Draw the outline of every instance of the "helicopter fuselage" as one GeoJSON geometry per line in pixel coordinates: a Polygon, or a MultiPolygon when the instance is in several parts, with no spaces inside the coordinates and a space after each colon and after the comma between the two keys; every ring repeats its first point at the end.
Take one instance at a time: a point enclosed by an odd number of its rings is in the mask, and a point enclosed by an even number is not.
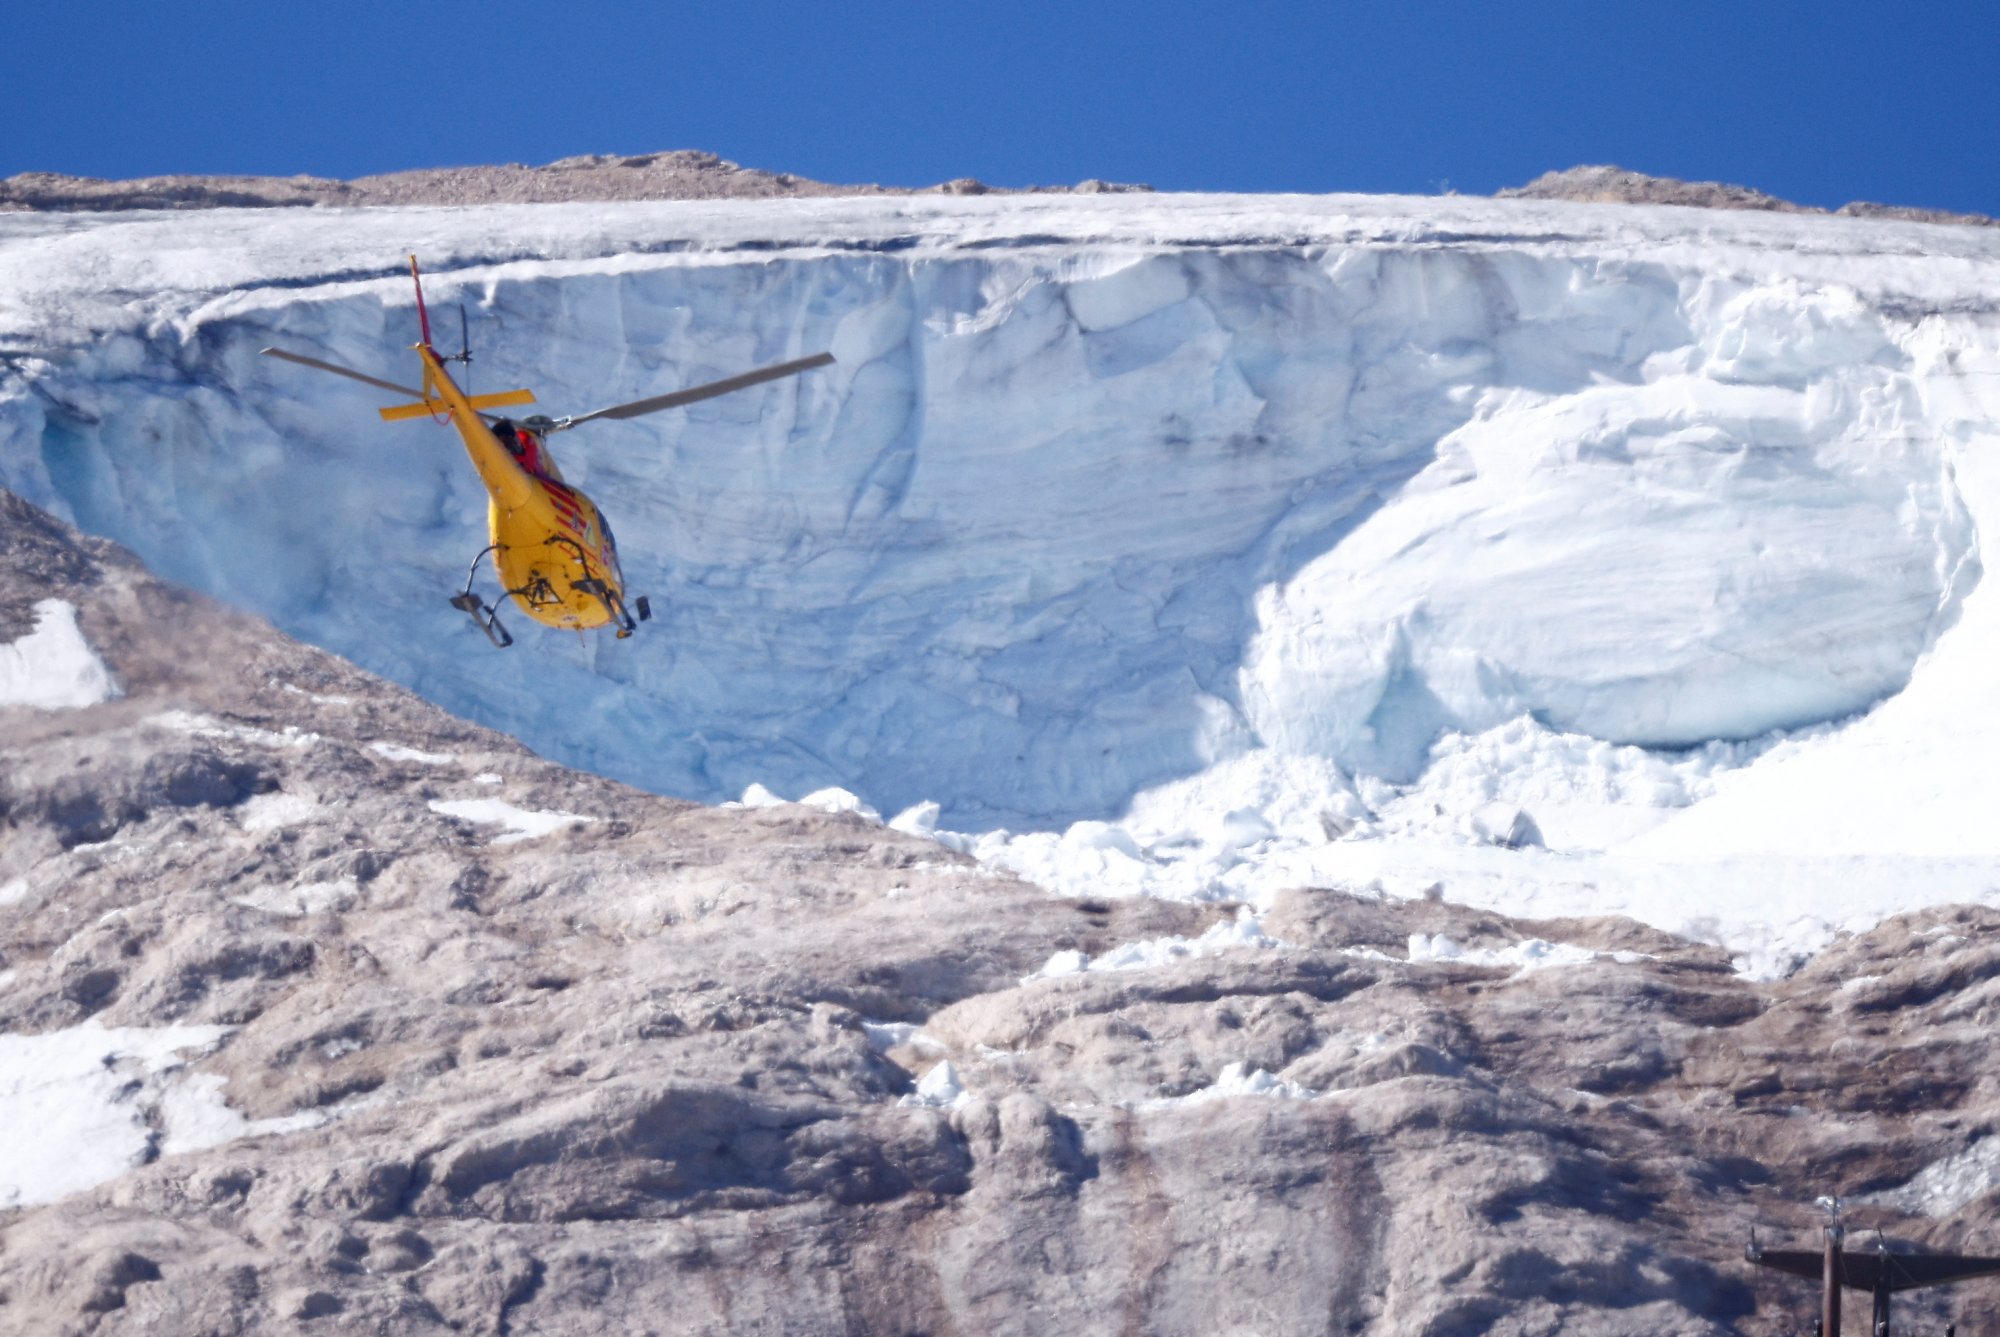
{"type": "Polygon", "coordinates": [[[495,565],[506,592],[529,617],[551,627],[583,631],[625,622],[623,578],[611,532],[598,508],[585,494],[562,481],[543,443],[530,437],[536,449],[522,453],[537,460],[540,468],[530,469],[502,440],[451,378],[439,355],[426,344],[416,348],[424,364],[426,401],[455,427],[489,495],[489,531],[495,565]]]}

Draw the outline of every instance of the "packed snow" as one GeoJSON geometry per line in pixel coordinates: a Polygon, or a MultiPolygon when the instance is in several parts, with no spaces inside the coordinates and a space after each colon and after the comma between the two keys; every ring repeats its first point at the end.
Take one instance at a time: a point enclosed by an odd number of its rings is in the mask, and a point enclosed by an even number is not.
{"type": "Polygon", "coordinates": [[[2000,1186],[2000,1139],[1988,1136],[1965,1150],[1926,1166],[1904,1184],[1857,1198],[1857,1202],[1940,1219],[1954,1215],[1962,1208],[2000,1186]]]}
{"type": "Polygon", "coordinates": [[[1535,916],[1622,913],[1731,947],[1745,971],[1781,974],[1832,937],[1916,904],[2000,896],[1994,691],[2000,609],[1981,581],[1981,533],[2000,521],[2000,236],[1989,230],[1861,220],[1452,198],[1111,196],[914,199],[0,218],[0,342],[44,351],[0,372],[0,483],[136,550],[152,564],[568,762],[694,799],[799,800],[891,824],[1063,892],[1268,903],[1298,884],[1429,895],[1535,916]],[[267,343],[405,377],[414,310],[397,262],[415,248],[434,272],[432,299],[470,307],[482,389],[529,384],[552,411],[569,413],[825,348],[838,364],[788,382],[558,439],[564,468],[614,515],[633,592],[651,594],[657,617],[632,641],[566,639],[510,618],[522,645],[499,656],[445,602],[483,538],[484,496],[448,434],[376,421],[371,391],[255,356],[267,343]]]}
{"type": "Polygon", "coordinates": [[[1024,986],[1038,980],[1089,972],[1108,972],[1151,968],[1186,959],[1241,949],[1268,949],[1284,945],[1264,933],[1258,917],[1245,906],[1234,918],[1217,923],[1195,938],[1173,935],[1122,944],[1094,957],[1077,949],[1056,951],[1038,971],[1020,981],[1024,986]]]}
{"type": "Polygon", "coordinates": [[[238,824],[246,832],[259,833],[296,825],[312,820],[321,814],[321,806],[306,795],[277,791],[252,796],[241,803],[236,810],[238,824]]]}
{"type": "Polygon", "coordinates": [[[317,1110],[253,1121],[229,1106],[223,1096],[226,1079],[215,1074],[195,1074],[169,1086],[160,1097],[159,1109],[166,1131],[159,1148],[162,1154],[170,1155],[215,1147],[249,1136],[262,1136],[309,1129],[326,1122],[328,1115],[317,1110]]]}
{"type": "Polygon", "coordinates": [[[915,1023],[881,1022],[863,1020],[862,1028],[870,1046],[881,1053],[900,1046],[909,1046],[924,1052],[942,1052],[943,1046],[926,1034],[915,1023]]]}
{"type": "Polygon", "coordinates": [[[120,694],[111,673],[86,640],[77,624],[75,607],[61,599],[44,599],[35,604],[36,623],[33,631],[10,644],[0,645],[0,706],[23,706],[43,710],[69,709],[99,704],[120,694]]]}
{"type": "Polygon", "coordinates": [[[194,712],[171,710],[148,717],[148,724],[196,737],[233,741],[271,748],[304,748],[320,742],[320,735],[293,725],[285,725],[275,730],[242,724],[233,724],[194,712]]]}
{"type": "Polygon", "coordinates": [[[1578,965],[1606,959],[1622,964],[1629,964],[1649,958],[1645,954],[1629,951],[1602,952],[1570,944],[1552,943],[1542,939],[1530,939],[1498,948],[1471,948],[1463,946],[1445,934],[1418,934],[1409,936],[1407,959],[1412,962],[1433,961],[1514,968],[1519,973],[1555,967],[1578,965]]]}
{"type": "Polygon", "coordinates": [[[281,886],[267,886],[230,898],[232,903],[284,917],[292,918],[334,910],[345,910],[361,898],[360,885],[355,879],[349,877],[281,886]]]}
{"type": "Polygon", "coordinates": [[[1181,1096],[1160,1098],[1143,1102],[1139,1108],[1154,1110],[1201,1104],[1223,1099],[1249,1097],[1289,1100],[1308,1100],[1321,1098],[1322,1093],[1278,1077],[1262,1068],[1253,1068],[1246,1063],[1236,1062],[1225,1065],[1212,1085],[1181,1096]]]}
{"type": "Polygon", "coordinates": [[[430,800],[428,805],[430,809],[443,815],[482,825],[499,825],[505,829],[490,842],[498,846],[542,837],[567,827],[594,822],[595,818],[571,813],[530,810],[496,799],[466,799],[462,800],[430,800]]]}
{"type": "Polygon", "coordinates": [[[436,753],[381,741],[369,743],[370,750],[388,760],[432,766],[442,766],[454,764],[457,759],[453,754],[436,753]]]}
{"type": "Polygon", "coordinates": [[[324,1120],[318,1112],[258,1122],[249,1120],[225,1104],[220,1077],[182,1073],[183,1055],[213,1047],[230,1031],[227,1026],[105,1027],[94,1019],[69,1029],[33,1035],[0,1034],[0,1124],[8,1133],[0,1142],[0,1208],[34,1206],[107,1182],[153,1156],[217,1145],[239,1137],[292,1131],[324,1120]]]}

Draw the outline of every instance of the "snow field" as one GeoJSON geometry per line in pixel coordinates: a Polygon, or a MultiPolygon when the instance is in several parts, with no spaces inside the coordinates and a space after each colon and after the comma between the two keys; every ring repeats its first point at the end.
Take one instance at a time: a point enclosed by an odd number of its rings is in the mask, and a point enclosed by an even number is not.
{"type": "Polygon", "coordinates": [[[225,1104],[220,1077],[182,1074],[182,1053],[217,1045],[231,1028],[220,1026],[176,1026],[153,1028],[106,1028],[94,1020],[69,1029],[37,1035],[0,1035],[0,1125],[9,1131],[0,1142],[0,1207],[24,1207],[44,1203],[113,1179],[157,1152],[167,1154],[217,1145],[238,1137],[289,1131],[322,1122],[325,1116],[315,1112],[283,1119],[249,1121],[225,1104]],[[155,1148],[148,1110],[166,1129],[155,1148]]]}

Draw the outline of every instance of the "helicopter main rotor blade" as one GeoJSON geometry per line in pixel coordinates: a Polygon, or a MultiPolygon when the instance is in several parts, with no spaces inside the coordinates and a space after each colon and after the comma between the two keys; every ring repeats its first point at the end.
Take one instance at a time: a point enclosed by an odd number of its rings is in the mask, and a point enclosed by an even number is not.
{"type": "MultiPolygon", "coordinates": [[[[335,374],[422,402],[426,399],[422,391],[399,385],[329,362],[273,347],[261,349],[261,354],[335,374]]],[[[488,421],[499,421],[499,415],[479,411],[478,416],[488,421]]]]}
{"type": "Polygon", "coordinates": [[[333,363],[273,347],[268,347],[260,350],[262,355],[273,357],[338,375],[404,396],[421,402],[425,397],[422,391],[388,382],[333,363]]]}
{"type": "Polygon", "coordinates": [[[571,418],[556,420],[559,428],[573,427],[595,419],[628,419],[696,402],[834,363],[831,353],[823,352],[808,357],[770,366],[724,379],[659,396],[601,409],[571,418]]]}

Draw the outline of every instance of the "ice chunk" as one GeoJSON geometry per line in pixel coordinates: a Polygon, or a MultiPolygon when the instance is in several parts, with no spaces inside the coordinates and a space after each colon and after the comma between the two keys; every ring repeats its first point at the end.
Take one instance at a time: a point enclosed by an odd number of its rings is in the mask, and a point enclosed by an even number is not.
{"type": "Polygon", "coordinates": [[[1087,953],[1074,949],[1065,949],[1053,953],[1041,968],[1034,974],[1023,978],[1024,985],[1040,978],[1053,978],[1080,973],[1089,968],[1091,959],[1087,953]]]}
{"type": "Polygon", "coordinates": [[[1271,948],[1285,945],[1265,935],[1258,917],[1246,906],[1232,918],[1216,923],[1196,938],[1174,935],[1122,944],[1094,957],[1078,950],[1056,951],[1039,970],[1021,981],[1024,986],[1036,980],[1093,971],[1117,971],[1150,968],[1185,959],[1245,948],[1271,948]]]}
{"type": "Polygon", "coordinates": [[[879,812],[865,803],[857,796],[848,790],[836,787],[828,787],[808,794],[799,800],[800,805],[815,808],[825,812],[855,814],[875,823],[881,821],[879,812]]]}
{"type": "Polygon", "coordinates": [[[892,829],[908,834],[920,836],[931,836],[935,834],[941,809],[939,803],[927,800],[899,812],[889,823],[892,829]]]}
{"type": "Polygon", "coordinates": [[[1623,951],[1605,953],[1570,944],[1554,944],[1541,939],[1528,939],[1500,948],[1465,948],[1445,934],[1411,934],[1408,941],[1408,960],[1412,962],[1455,962],[1472,965],[1513,967],[1522,972],[1546,968],[1579,965],[1602,959],[1628,964],[1651,958],[1645,954],[1623,951]]]}
{"type": "Polygon", "coordinates": [[[909,1107],[956,1108],[968,1102],[972,1097],[962,1084],[955,1068],[950,1061],[941,1059],[928,1070],[918,1082],[914,1093],[901,1097],[898,1104],[909,1107]]]}
{"type": "Polygon", "coordinates": [[[1245,1062],[1233,1062],[1224,1066],[1211,1085],[1183,1096],[1157,1099],[1143,1103],[1142,1108],[1158,1109],[1184,1105],[1200,1104],[1223,1099],[1246,1097],[1258,1097],[1287,1100],[1308,1100],[1321,1098],[1320,1092],[1280,1078],[1261,1068],[1253,1068],[1245,1062]]]}
{"type": "Polygon", "coordinates": [[[1473,812],[1468,820],[1468,829],[1478,839],[1510,850],[1543,843],[1539,829],[1527,812],[1519,806],[1502,801],[1494,801],[1482,805],[1473,812]]]}

